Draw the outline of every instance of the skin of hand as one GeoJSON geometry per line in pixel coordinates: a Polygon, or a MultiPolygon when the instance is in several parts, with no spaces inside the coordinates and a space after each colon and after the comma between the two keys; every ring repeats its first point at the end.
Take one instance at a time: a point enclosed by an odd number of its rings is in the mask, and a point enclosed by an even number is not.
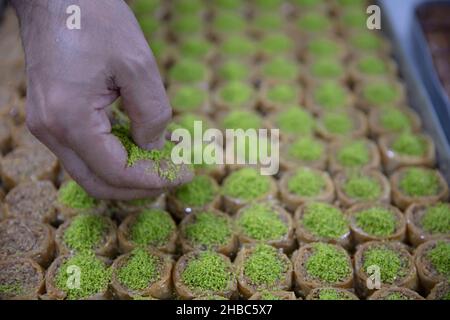
{"type": "Polygon", "coordinates": [[[131,167],[127,167],[127,153],[117,138],[111,134],[111,127],[106,108],[121,95],[126,114],[130,117],[133,140],[144,149],[160,148],[163,144],[165,128],[171,118],[171,110],[156,63],[146,40],[132,12],[123,0],[11,0],[19,18],[26,58],[27,80],[26,122],[30,131],[52,151],[56,154],[69,174],[92,196],[102,199],[126,200],[150,197],[188,181],[192,178],[192,173],[183,166],[176,181],[166,181],[151,169],[152,164],[147,161],[140,161],[131,167]],[[67,14],[65,9],[70,5],[79,5],[81,13],[81,30],[71,30],[66,27],[67,14]]]}

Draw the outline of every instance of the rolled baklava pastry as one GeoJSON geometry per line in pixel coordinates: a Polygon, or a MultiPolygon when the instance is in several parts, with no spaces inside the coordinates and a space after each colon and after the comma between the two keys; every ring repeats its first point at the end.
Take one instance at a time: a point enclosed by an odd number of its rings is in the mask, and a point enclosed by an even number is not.
{"type": "Polygon", "coordinates": [[[264,112],[276,112],[281,110],[288,106],[302,104],[303,102],[303,94],[301,88],[299,84],[294,82],[291,83],[287,82],[271,83],[264,84],[260,91],[260,106],[264,112]]]}
{"type": "Polygon", "coordinates": [[[315,133],[316,127],[316,122],[314,117],[310,114],[311,113],[300,106],[294,105],[285,108],[279,112],[273,113],[268,116],[269,128],[275,129],[279,129],[281,138],[286,140],[289,139],[294,139],[300,136],[309,136],[315,133]]]}
{"type": "Polygon", "coordinates": [[[0,300],[37,300],[40,294],[42,294],[44,290],[44,272],[41,266],[31,259],[27,258],[13,258],[9,259],[2,259],[0,262],[0,300]]]}
{"type": "Polygon", "coordinates": [[[253,83],[253,76],[251,68],[245,62],[238,60],[240,59],[232,58],[230,59],[226,59],[223,61],[219,62],[214,71],[215,78],[215,82],[219,84],[222,83],[226,83],[232,81],[242,81],[248,83],[253,83]]]}
{"type": "Polygon", "coordinates": [[[351,79],[353,83],[360,83],[366,81],[370,81],[370,79],[375,79],[381,77],[386,77],[389,79],[395,79],[397,72],[397,67],[395,63],[392,59],[387,58],[383,59],[384,58],[380,56],[375,54],[368,54],[364,55],[360,55],[354,60],[350,62],[349,73],[351,79]]]}
{"type": "Polygon", "coordinates": [[[426,300],[416,292],[410,289],[402,287],[395,287],[391,287],[383,288],[379,290],[374,292],[367,300],[426,300]]]}
{"type": "Polygon", "coordinates": [[[0,160],[1,168],[1,173],[3,184],[7,189],[11,189],[20,183],[26,181],[45,180],[56,181],[56,177],[58,172],[59,166],[58,160],[55,155],[48,150],[44,145],[38,145],[40,146],[26,147],[20,147],[15,149],[0,160]]]}
{"type": "Polygon", "coordinates": [[[429,136],[422,134],[414,134],[406,132],[399,135],[385,135],[380,137],[378,141],[382,163],[387,172],[392,172],[400,167],[407,166],[418,166],[433,167],[436,161],[435,154],[436,153],[434,143],[429,136]]]}
{"type": "Polygon", "coordinates": [[[429,295],[427,296],[427,300],[449,300],[450,298],[450,284],[448,281],[444,281],[434,286],[429,295]]]}
{"type": "Polygon", "coordinates": [[[82,213],[100,215],[106,213],[107,207],[105,201],[97,200],[89,195],[86,191],[73,180],[69,180],[62,185],[58,191],[57,199],[55,205],[59,214],[63,220],[65,220],[82,213]]]}
{"type": "Polygon", "coordinates": [[[329,286],[339,288],[348,289],[353,286],[353,270],[351,258],[343,248],[337,245],[316,242],[304,245],[297,251],[293,254],[292,259],[294,267],[294,271],[296,282],[303,294],[307,296],[312,289],[329,286]]]}
{"type": "Polygon", "coordinates": [[[217,88],[216,88],[212,98],[214,106],[214,110],[232,110],[253,109],[256,107],[258,98],[257,93],[255,89],[251,83],[242,82],[240,81],[231,81],[221,85],[217,88]]]}
{"type": "Polygon", "coordinates": [[[325,112],[341,112],[355,105],[355,98],[348,88],[338,82],[329,80],[319,83],[306,93],[305,101],[306,107],[310,109],[314,114],[319,115],[323,114],[325,112]]]}
{"type": "Polygon", "coordinates": [[[272,202],[266,201],[264,202],[257,202],[249,204],[239,210],[235,217],[235,222],[236,230],[240,244],[257,243],[265,243],[281,249],[287,253],[291,252],[295,245],[294,225],[290,214],[285,211],[282,207],[272,202]]]}
{"type": "Polygon", "coordinates": [[[50,299],[65,300],[104,300],[112,298],[109,289],[111,277],[110,261],[105,258],[95,256],[93,252],[85,251],[72,255],[64,255],[60,256],[51,264],[46,273],[46,288],[47,294],[50,299]]]}
{"type": "Polygon", "coordinates": [[[302,79],[305,84],[307,88],[313,88],[322,82],[327,81],[335,81],[340,84],[344,86],[348,83],[348,75],[346,72],[342,61],[335,57],[319,57],[310,62],[304,69],[302,73],[302,79]]]}
{"type": "Polygon", "coordinates": [[[175,114],[185,113],[186,112],[192,112],[207,113],[211,112],[211,103],[208,95],[208,91],[200,86],[196,85],[177,85],[169,87],[168,96],[175,114]]]}
{"type": "Polygon", "coordinates": [[[222,201],[224,210],[229,213],[233,214],[248,203],[258,201],[275,199],[278,191],[275,180],[270,176],[263,176],[255,168],[243,168],[233,172],[224,179],[222,186],[222,201]]]}
{"type": "Polygon", "coordinates": [[[298,169],[284,173],[279,183],[280,196],[287,209],[293,212],[301,205],[307,202],[316,201],[331,203],[335,198],[335,190],[333,182],[331,178],[327,172],[305,167],[300,167],[298,169]]]}
{"type": "Polygon", "coordinates": [[[265,291],[257,292],[251,296],[248,300],[297,300],[297,299],[294,292],[290,291],[269,291],[265,291]]]}
{"type": "Polygon", "coordinates": [[[373,79],[362,82],[357,85],[356,90],[358,98],[357,106],[366,111],[369,111],[374,108],[379,108],[383,106],[396,105],[401,105],[405,104],[406,98],[405,89],[399,81],[395,79],[387,80],[389,79],[380,78],[382,79],[373,80],[373,79]]]}
{"type": "Polygon", "coordinates": [[[237,297],[237,282],[234,267],[229,258],[221,254],[211,251],[192,251],[180,257],[175,265],[173,276],[173,280],[176,292],[181,299],[192,299],[203,296],[215,295],[222,296],[226,298],[233,298],[237,297]]]}
{"type": "Polygon", "coordinates": [[[168,212],[158,209],[147,209],[135,214],[128,216],[120,225],[117,231],[117,235],[120,251],[124,253],[128,252],[139,246],[155,248],[165,253],[172,253],[176,250],[177,229],[174,221],[168,212]]]}
{"type": "Polygon", "coordinates": [[[179,240],[183,253],[199,250],[210,250],[218,252],[227,256],[231,256],[236,252],[238,244],[238,240],[232,219],[226,214],[216,209],[208,209],[208,210],[196,212],[185,216],[179,226],[179,240]]]}
{"type": "Polygon", "coordinates": [[[219,208],[221,200],[220,191],[218,184],[213,178],[206,175],[196,175],[192,181],[177,188],[168,194],[167,199],[167,206],[169,211],[180,220],[192,213],[205,211],[211,208],[219,208]]]}
{"type": "Polygon", "coordinates": [[[417,268],[417,273],[419,277],[422,287],[428,292],[437,284],[443,281],[448,281],[450,274],[450,266],[448,262],[450,255],[450,239],[438,239],[428,241],[420,245],[416,250],[414,254],[414,261],[417,268]]]}
{"type": "Polygon", "coordinates": [[[450,237],[450,205],[447,203],[439,202],[434,204],[413,204],[408,207],[406,211],[407,229],[408,239],[413,246],[417,246],[426,241],[446,237],[450,237]]]}
{"type": "Polygon", "coordinates": [[[356,245],[369,241],[380,241],[389,240],[404,241],[406,234],[406,220],[402,212],[392,205],[375,202],[377,203],[363,203],[357,204],[349,208],[346,213],[349,218],[353,240],[356,245]]]}
{"type": "Polygon", "coordinates": [[[300,245],[313,242],[324,242],[338,244],[348,249],[351,247],[350,231],[348,219],[339,208],[330,204],[318,202],[313,202],[309,203],[305,203],[296,210],[294,220],[297,239],[300,245]]]}
{"type": "Polygon", "coordinates": [[[278,56],[287,56],[292,55],[296,48],[296,44],[292,38],[285,34],[272,32],[264,35],[259,41],[259,46],[257,46],[257,55],[259,59],[264,60],[269,60],[273,57],[278,56]]]}
{"type": "Polygon", "coordinates": [[[31,219],[17,218],[9,218],[0,222],[0,259],[15,258],[29,258],[35,261],[43,267],[47,267],[53,258],[55,246],[53,228],[49,225],[31,219]]]}
{"type": "Polygon", "coordinates": [[[388,180],[382,173],[377,170],[363,169],[361,171],[348,173],[340,172],[335,176],[334,181],[338,200],[341,206],[348,207],[358,203],[371,202],[376,202],[389,204],[391,199],[391,188],[388,180]]]}
{"type": "Polygon", "coordinates": [[[275,56],[264,62],[259,66],[256,77],[261,83],[268,84],[272,84],[282,82],[294,82],[298,81],[300,69],[298,67],[298,63],[293,59],[286,56],[275,56]]]}
{"type": "Polygon", "coordinates": [[[6,217],[23,218],[38,220],[44,223],[53,223],[56,219],[56,212],[55,203],[57,196],[57,191],[54,186],[50,181],[31,181],[21,183],[9,191],[4,200],[4,210],[6,214],[6,217]]]}
{"type": "Polygon", "coordinates": [[[306,297],[306,300],[359,300],[359,299],[355,294],[350,291],[346,289],[330,287],[322,287],[318,288],[312,289],[306,297]]]}
{"type": "Polygon", "coordinates": [[[247,298],[262,290],[268,290],[272,291],[281,290],[289,290],[292,285],[293,271],[292,264],[288,257],[280,250],[268,245],[259,244],[253,245],[246,245],[242,247],[237,256],[234,263],[235,264],[239,290],[241,295],[247,298]]]}
{"type": "Polygon", "coordinates": [[[373,293],[375,289],[369,289],[368,282],[374,280],[374,285],[379,280],[381,288],[395,286],[404,287],[412,290],[416,290],[418,286],[418,281],[416,269],[411,255],[408,251],[405,245],[399,242],[391,242],[371,241],[360,245],[357,249],[354,257],[355,271],[355,288],[359,295],[365,297],[369,296],[373,293]]]}
{"type": "Polygon", "coordinates": [[[446,201],[449,195],[449,191],[447,183],[439,171],[421,167],[407,167],[403,168],[400,168],[391,175],[390,180],[393,200],[394,204],[401,209],[405,209],[413,203],[424,204],[431,204],[440,201],[446,201]]]}
{"type": "Polygon", "coordinates": [[[330,145],[329,169],[332,174],[334,174],[340,171],[344,171],[368,169],[378,169],[380,166],[380,157],[377,145],[373,142],[365,138],[360,139],[336,141],[330,145]]]}
{"type": "Polygon", "coordinates": [[[168,80],[171,85],[198,85],[207,88],[211,80],[211,73],[207,66],[202,63],[191,58],[182,58],[177,61],[170,69],[168,72],[168,80]]]}
{"type": "Polygon", "coordinates": [[[312,39],[307,39],[303,53],[302,57],[304,61],[308,62],[313,61],[318,58],[335,58],[342,61],[348,56],[348,51],[346,43],[342,39],[332,35],[331,33],[327,35],[323,36],[312,39]]]}
{"type": "Polygon", "coordinates": [[[117,229],[115,224],[110,218],[103,216],[88,214],[80,214],[68,220],[58,227],[55,238],[58,252],[59,255],[65,255],[70,253],[91,250],[97,255],[101,256],[112,257],[117,253],[117,229]]]}
{"type": "Polygon", "coordinates": [[[111,286],[116,297],[120,299],[132,299],[135,297],[150,297],[158,299],[167,299],[171,297],[172,293],[172,273],[173,261],[170,256],[153,249],[137,248],[126,254],[120,256],[113,262],[112,267],[111,286]]]}

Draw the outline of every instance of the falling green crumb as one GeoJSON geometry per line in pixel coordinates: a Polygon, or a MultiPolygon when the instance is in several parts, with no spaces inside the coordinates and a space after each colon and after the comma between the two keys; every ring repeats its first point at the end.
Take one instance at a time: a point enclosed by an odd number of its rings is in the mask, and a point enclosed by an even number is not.
{"type": "Polygon", "coordinates": [[[154,246],[160,246],[165,244],[169,239],[176,227],[174,222],[168,213],[164,211],[156,209],[147,209],[138,214],[133,225],[130,226],[130,233],[131,239],[136,245],[145,246],[149,245],[154,246]]]}
{"type": "Polygon", "coordinates": [[[375,236],[381,237],[385,237],[391,235],[395,232],[396,228],[396,219],[395,214],[391,211],[387,209],[380,207],[374,207],[358,212],[356,216],[356,225],[368,234],[375,236]]]}
{"type": "Polygon", "coordinates": [[[339,250],[332,245],[323,243],[315,243],[313,246],[313,253],[306,259],[305,265],[308,276],[314,279],[318,279],[323,282],[330,284],[342,282],[350,276],[352,270],[351,265],[345,253],[339,250]]]}
{"type": "Polygon", "coordinates": [[[275,285],[277,281],[281,280],[288,267],[284,261],[281,258],[276,248],[266,245],[261,244],[256,246],[251,253],[245,260],[243,264],[243,272],[246,278],[254,285],[267,287],[275,285]]]}
{"type": "Polygon", "coordinates": [[[316,236],[332,239],[340,238],[348,234],[349,230],[348,222],[342,212],[337,208],[329,204],[316,202],[318,203],[309,203],[305,208],[301,222],[304,228],[316,236]]]}
{"type": "Polygon", "coordinates": [[[185,228],[185,232],[186,238],[193,242],[195,244],[205,246],[209,248],[214,246],[227,244],[232,235],[232,228],[230,220],[225,217],[215,214],[212,212],[205,211],[197,214],[191,223],[187,224],[185,228]]]}
{"type": "Polygon", "coordinates": [[[253,239],[261,241],[277,240],[285,237],[288,231],[288,227],[284,221],[281,218],[277,211],[270,205],[266,203],[256,203],[250,205],[244,209],[242,209],[241,215],[237,221],[237,225],[241,230],[243,234],[253,239]]]}

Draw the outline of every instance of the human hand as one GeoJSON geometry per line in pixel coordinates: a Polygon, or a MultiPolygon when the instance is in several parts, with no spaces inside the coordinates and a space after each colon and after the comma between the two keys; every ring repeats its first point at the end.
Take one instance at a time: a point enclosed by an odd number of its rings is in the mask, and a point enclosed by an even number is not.
{"type": "Polygon", "coordinates": [[[149,197],[189,180],[192,174],[186,168],[182,168],[177,179],[170,181],[163,179],[155,172],[148,170],[150,163],[141,161],[132,166],[127,166],[127,153],[117,138],[111,134],[111,125],[105,109],[121,95],[125,110],[131,122],[131,130],[134,141],[143,149],[161,148],[163,144],[165,127],[171,118],[171,109],[152,53],[132,12],[123,0],[37,0],[33,1],[13,0],[20,22],[27,63],[27,124],[31,132],[57,155],[69,174],[94,197],[124,200],[149,197]],[[69,30],[66,26],[66,7],[75,4],[81,8],[81,30],[69,30]]]}

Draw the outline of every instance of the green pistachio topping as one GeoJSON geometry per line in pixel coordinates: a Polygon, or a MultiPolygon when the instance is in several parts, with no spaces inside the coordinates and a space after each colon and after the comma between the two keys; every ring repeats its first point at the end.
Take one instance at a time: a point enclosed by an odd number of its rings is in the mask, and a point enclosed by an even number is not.
{"type": "Polygon", "coordinates": [[[177,188],[175,192],[176,198],[184,204],[191,206],[198,207],[203,206],[213,201],[219,191],[218,186],[214,183],[210,177],[201,175],[196,175],[192,181],[177,188]]]}
{"type": "Polygon", "coordinates": [[[283,34],[277,34],[271,34],[267,36],[262,39],[260,44],[262,49],[263,48],[265,49],[263,50],[269,54],[275,54],[287,52],[291,50],[293,50],[292,49],[294,45],[292,40],[287,36],[283,34]]]}
{"type": "Polygon", "coordinates": [[[245,235],[250,237],[253,239],[262,241],[277,240],[285,236],[288,231],[288,227],[276,210],[267,203],[256,203],[249,206],[242,210],[240,217],[237,221],[237,225],[245,235]]]}
{"type": "Polygon", "coordinates": [[[180,117],[176,117],[178,118],[173,122],[169,124],[169,130],[172,131],[176,129],[181,128],[188,130],[193,137],[194,133],[194,125],[196,121],[201,121],[202,123],[202,127],[205,129],[209,128],[210,126],[208,119],[203,117],[202,116],[195,113],[183,113],[180,117]]]}
{"type": "Polygon", "coordinates": [[[346,167],[357,167],[365,165],[369,162],[370,158],[369,150],[367,144],[363,141],[358,141],[358,140],[346,144],[339,149],[337,153],[337,159],[340,164],[346,167]]]}
{"type": "Polygon", "coordinates": [[[188,58],[184,58],[179,61],[169,70],[169,74],[170,78],[178,82],[185,83],[197,83],[205,80],[206,72],[207,74],[206,68],[203,64],[194,60],[188,58]]]}
{"type": "Polygon", "coordinates": [[[337,42],[333,41],[333,39],[322,38],[318,38],[311,41],[308,45],[308,51],[315,57],[334,57],[338,52],[342,51],[342,49],[337,42]]]}
{"type": "Polygon", "coordinates": [[[138,214],[134,223],[130,227],[130,239],[136,244],[142,246],[160,246],[166,243],[176,228],[175,224],[171,217],[167,212],[157,209],[147,209],[138,214]]]}
{"type": "Polygon", "coordinates": [[[102,292],[106,291],[111,278],[111,269],[106,266],[104,262],[98,259],[92,252],[84,251],[66,260],[59,268],[56,275],[55,282],[56,287],[63,291],[67,294],[66,298],[70,300],[77,300],[89,297],[102,292]],[[80,282],[79,281],[80,287],[72,286],[72,282],[70,278],[73,273],[74,272],[70,270],[74,267],[79,268],[80,282]]]}
{"type": "Polygon", "coordinates": [[[294,86],[289,84],[282,83],[274,85],[267,90],[267,98],[271,101],[278,103],[285,104],[290,104],[298,102],[298,89],[294,86]]]}
{"type": "Polygon", "coordinates": [[[368,234],[373,235],[379,237],[385,237],[391,235],[395,232],[396,228],[396,216],[392,211],[382,207],[374,207],[363,210],[357,213],[356,217],[356,225],[368,234]]]}
{"type": "Polygon", "coordinates": [[[406,169],[400,178],[399,186],[402,191],[409,196],[414,197],[420,197],[431,196],[435,195],[439,192],[440,186],[439,180],[437,175],[435,171],[422,168],[418,167],[412,167],[407,169],[406,169]]]}
{"type": "Polygon", "coordinates": [[[440,234],[438,233],[446,234],[450,234],[450,205],[446,203],[437,203],[428,207],[422,217],[420,222],[424,230],[432,234],[440,234]]]}
{"type": "Polygon", "coordinates": [[[396,87],[392,83],[380,82],[376,82],[374,83],[370,83],[366,85],[363,89],[363,95],[366,100],[370,103],[378,105],[381,104],[387,104],[392,103],[395,101],[399,94],[396,87]]]}
{"type": "Polygon", "coordinates": [[[231,271],[229,266],[223,257],[216,253],[207,251],[201,253],[196,257],[188,262],[186,267],[181,274],[181,279],[186,286],[192,289],[203,292],[206,291],[221,291],[226,289],[229,283],[233,280],[234,276],[231,271]]]}
{"type": "Polygon", "coordinates": [[[299,134],[312,134],[316,126],[315,121],[312,115],[308,112],[301,108],[296,106],[292,106],[287,109],[282,111],[277,115],[275,120],[276,124],[280,129],[282,133],[299,134]]]}
{"type": "Polygon", "coordinates": [[[186,225],[185,232],[186,238],[196,244],[209,247],[226,244],[232,235],[232,228],[230,220],[223,216],[218,215],[213,212],[204,211],[206,212],[201,212],[195,215],[195,219],[190,223],[186,225]]]}
{"type": "Polygon", "coordinates": [[[319,295],[319,300],[352,300],[352,299],[346,292],[340,291],[334,288],[325,288],[320,290],[319,295]]]}
{"type": "Polygon", "coordinates": [[[218,73],[222,79],[229,81],[235,81],[244,80],[249,77],[250,72],[249,67],[245,64],[239,61],[235,60],[229,60],[219,67],[218,73]]]}
{"type": "Polygon", "coordinates": [[[294,81],[296,78],[298,73],[296,63],[293,62],[281,57],[277,57],[263,65],[262,70],[264,76],[277,79],[282,79],[283,81],[290,80],[294,81]]]}
{"type": "Polygon", "coordinates": [[[354,35],[350,40],[351,44],[357,49],[369,52],[371,53],[375,51],[380,49],[382,44],[380,38],[376,35],[372,33],[368,32],[361,32],[361,33],[354,35]]]}
{"type": "Polygon", "coordinates": [[[259,129],[262,125],[262,119],[258,114],[247,111],[233,111],[228,113],[223,120],[223,127],[227,129],[241,129],[245,130],[250,129],[259,129]]]}
{"type": "Polygon", "coordinates": [[[381,281],[384,283],[392,284],[398,279],[405,276],[405,262],[401,258],[400,254],[394,249],[387,247],[381,247],[377,246],[366,250],[363,255],[363,266],[365,271],[372,266],[378,266],[380,269],[380,273],[381,281]]]}
{"type": "Polygon", "coordinates": [[[345,26],[351,28],[360,28],[364,30],[363,28],[367,28],[366,27],[367,16],[365,12],[362,8],[354,8],[356,9],[346,11],[343,15],[342,17],[342,21],[345,26]]]}
{"type": "Polygon", "coordinates": [[[351,197],[360,200],[374,200],[380,197],[382,191],[380,185],[377,180],[369,176],[355,175],[346,180],[343,186],[343,189],[346,194],[351,197]]]}
{"type": "Polygon", "coordinates": [[[212,47],[210,43],[204,39],[203,39],[199,37],[193,37],[185,40],[180,44],[179,49],[183,56],[183,57],[190,58],[200,58],[205,57],[207,53],[209,53],[212,47]]]}
{"type": "Polygon", "coordinates": [[[288,180],[287,185],[289,192],[304,197],[313,197],[319,195],[323,190],[326,185],[325,180],[322,175],[318,173],[307,168],[298,169],[292,177],[288,180]]]}
{"type": "Polygon", "coordinates": [[[244,168],[230,174],[225,180],[223,184],[222,189],[223,194],[231,197],[246,200],[252,200],[264,195],[265,194],[270,191],[270,177],[260,175],[258,171],[252,168],[244,168]]]}
{"type": "Polygon", "coordinates": [[[427,149],[427,142],[422,136],[416,135],[406,132],[404,132],[393,140],[392,145],[392,150],[397,153],[404,155],[411,156],[422,156],[426,153],[427,149]]]}
{"type": "Polygon", "coordinates": [[[171,27],[172,28],[174,32],[181,34],[191,34],[200,33],[203,27],[202,19],[199,19],[197,15],[195,14],[186,14],[178,17],[172,22],[171,27]]]}
{"type": "Polygon", "coordinates": [[[221,88],[219,92],[220,97],[225,101],[234,107],[238,107],[245,103],[247,103],[251,100],[254,95],[254,89],[250,85],[243,82],[238,81],[234,81],[228,83],[221,88]]]}
{"type": "Polygon", "coordinates": [[[344,69],[341,63],[338,61],[334,59],[325,58],[321,58],[312,64],[311,68],[311,72],[313,76],[323,78],[336,78],[342,76],[344,73],[344,69]]]}
{"type": "Polygon", "coordinates": [[[154,149],[150,150],[143,149],[134,143],[131,134],[129,124],[125,125],[116,125],[112,127],[112,132],[120,141],[124,147],[128,158],[127,165],[132,166],[141,160],[147,160],[152,162],[154,171],[162,178],[169,181],[175,181],[180,170],[180,166],[172,162],[171,157],[171,153],[174,146],[173,142],[167,141],[161,150],[154,149]]]}
{"type": "Polygon", "coordinates": [[[246,21],[240,16],[233,12],[224,11],[220,11],[218,15],[214,18],[213,25],[214,28],[219,31],[228,33],[233,32],[238,32],[244,29],[246,25],[246,21]]]}
{"type": "Polygon", "coordinates": [[[100,242],[104,235],[107,230],[107,225],[106,221],[103,217],[96,215],[92,215],[82,214],[74,217],[72,221],[68,227],[65,231],[63,236],[65,244],[70,248],[76,250],[89,250],[94,249],[96,245],[100,242]]]}
{"type": "Polygon", "coordinates": [[[121,284],[133,290],[142,290],[148,288],[152,282],[153,282],[159,277],[159,266],[160,262],[158,257],[150,254],[146,249],[138,248],[132,251],[130,256],[125,263],[117,272],[117,277],[121,284]]]}
{"type": "Polygon", "coordinates": [[[439,241],[434,248],[433,248],[427,253],[427,257],[430,261],[433,266],[438,273],[444,276],[450,281],[450,243],[442,241],[439,241]]]}
{"type": "Polygon", "coordinates": [[[325,128],[328,132],[332,134],[345,135],[351,132],[354,127],[354,123],[348,114],[342,113],[338,113],[332,112],[334,113],[327,113],[323,115],[322,120],[325,128]]]}
{"type": "Polygon", "coordinates": [[[272,14],[272,13],[269,14],[265,13],[267,14],[262,14],[255,17],[252,22],[255,27],[262,30],[267,31],[278,30],[282,29],[283,25],[283,21],[281,17],[282,16],[272,14]]]}
{"type": "Polygon", "coordinates": [[[174,109],[181,111],[192,111],[197,109],[201,107],[206,99],[206,91],[198,87],[194,86],[180,86],[171,99],[171,103],[174,109]]]}
{"type": "Polygon", "coordinates": [[[222,44],[222,48],[221,52],[227,56],[238,56],[240,57],[245,56],[249,56],[253,55],[256,51],[256,47],[254,42],[248,38],[243,36],[235,35],[230,35],[222,44]]]}
{"type": "Polygon", "coordinates": [[[312,278],[317,279],[325,283],[333,284],[344,281],[351,273],[351,265],[345,253],[332,245],[323,243],[315,243],[313,247],[313,252],[307,259],[305,265],[308,275],[312,278]]]}
{"type": "Polygon", "coordinates": [[[297,140],[289,147],[288,152],[289,157],[303,161],[316,161],[320,159],[324,153],[325,149],[324,144],[320,141],[311,137],[304,137],[306,138],[301,138],[297,140]]]}
{"type": "Polygon", "coordinates": [[[198,0],[178,0],[173,3],[173,9],[176,14],[182,14],[180,15],[190,14],[194,14],[200,11],[204,8],[202,1],[198,0]]]}
{"type": "Polygon", "coordinates": [[[359,71],[365,74],[372,75],[381,75],[386,73],[387,71],[387,67],[385,63],[382,59],[375,56],[367,56],[360,59],[357,64],[357,67],[359,71]]]}
{"type": "Polygon", "coordinates": [[[74,181],[72,180],[63,185],[59,190],[58,195],[58,201],[67,206],[71,208],[78,209],[90,209],[97,205],[98,203],[96,199],[88,195],[86,191],[74,181]]]}
{"type": "Polygon", "coordinates": [[[337,208],[329,204],[317,202],[318,203],[311,203],[306,206],[304,210],[303,217],[301,222],[304,228],[316,236],[333,239],[335,238],[339,238],[347,234],[349,230],[348,222],[342,212],[337,208]]]}
{"type": "Polygon", "coordinates": [[[395,292],[391,293],[384,298],[387,300],[409,300],[409,298],[401,293],[399,292],[395,292]]]}
{"type": "Polygon", "coordinates": [[[330,18],[322,14],[313,12],[308,12],[301,17],[298,22],[298,25],[301,31],[302,30],[313,32],[316,32],[323,31],[329,28],[330,28],[330,18]]]}
{"type": "Polygon", "coordinates": [[[156,10],[159,6],[161,1],[157,0],[134,0],[132,4],[132,8],[134,12],[138,15],[147,14],[145,15],[150,14],[156,10]]]}
{"type": "Polygon", "coordinates": [[[327,110],[335,110],[341,108],[345,106],[347,97],[347,93],[345,89],[338,83],[333,81],[327,81],[318,86],[314,92],[314,98],[316,102],[323,108],[327,110]]]}
{"type": "Polygon", "coordinates": [[[409,117],[404,113],[400,110],[393,107],[384,108],[380,112],[380,116],[379,120],[381,125],[386,129],[390,131],[397,132],[411,129],[411,121],[409,117]]]}
{"type": "Polygon", "coordinates": [[[257,286],[270,286],[276,284],[276,282],[281,280],[288,267],[285,261],[282,260],[276,248],[270,246],[261,244],[256,246],[249,256],[244,260],[244,274],[251,283],[257,286]]]}

